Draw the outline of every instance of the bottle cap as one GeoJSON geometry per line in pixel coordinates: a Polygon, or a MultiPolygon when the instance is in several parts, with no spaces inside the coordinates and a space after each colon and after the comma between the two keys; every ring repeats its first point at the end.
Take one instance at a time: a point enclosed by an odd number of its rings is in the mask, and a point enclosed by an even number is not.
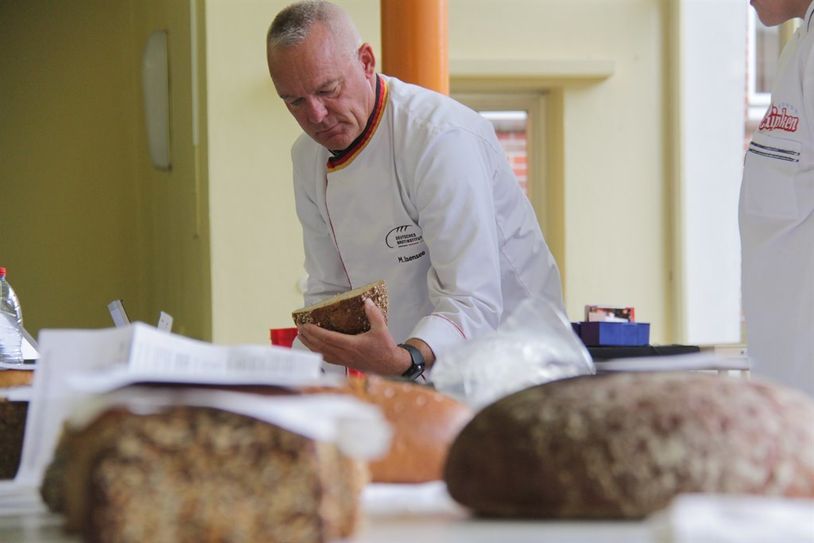
{"type": "Polygon", "coordinates": [[[6,274],[6,268],[4,267],[0,267],[0,277],[4,277],[6,274]]]}

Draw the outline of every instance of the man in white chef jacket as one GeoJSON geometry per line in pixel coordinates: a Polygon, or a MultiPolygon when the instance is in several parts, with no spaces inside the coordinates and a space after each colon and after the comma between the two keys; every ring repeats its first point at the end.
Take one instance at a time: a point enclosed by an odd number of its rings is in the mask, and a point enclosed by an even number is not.
{"type": "Polygon", "coordinates": [[[267,38],[268,66],[275,88],[304,132],[292,148],[296,208],[303,229],[308,279],[305,305],[380,279],[386,280],[390,295],[388,322],[370,301],[366,309],[372,330],[354,337],[307,325],[299,328],[299,341],[329,362],[364,371],[415,378],[445,352],[461,342],[494,330],[525,297],[542,296],[564,313],[559,273],[528,200],[520,189],[490,123],[476,113],[446,96],[376,73],[373,47],[362,41],[350,17],[340,8],[327,2],[309,1],[287,6],[274,19],[267,38]]]}
{"type": "Polygon", "coordinates": [[[814,396],[814,29],[812,0],[750,0],[763,24],[773,26],[797,17],[802,18],[801,25],[782,53],[772,92],[772,103],[754,135],[746,155],[740,202],[740,227],[742,246],[743,299],[747,330],[748,352],[753,361],[755,374],[802,389],[814,396]]]}

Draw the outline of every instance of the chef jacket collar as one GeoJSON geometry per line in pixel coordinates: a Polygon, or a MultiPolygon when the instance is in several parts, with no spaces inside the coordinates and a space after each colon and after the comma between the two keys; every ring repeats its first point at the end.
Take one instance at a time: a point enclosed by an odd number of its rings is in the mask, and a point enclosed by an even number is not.
{"type": "MultiPolygon", "coordinates": [[[[351,144],[344,149],[340,150],[329,150],[334,160],[340,159],[343,157],[356,147],[367,134],[370,129],[377,112],[377,107],[374,106],[363,130],[357,138],[355,138],[351,144]]],[[[374,104],[378,104],[381,91],[381,80],[377,75],[376,80],[376,91],[374,104]]]]}

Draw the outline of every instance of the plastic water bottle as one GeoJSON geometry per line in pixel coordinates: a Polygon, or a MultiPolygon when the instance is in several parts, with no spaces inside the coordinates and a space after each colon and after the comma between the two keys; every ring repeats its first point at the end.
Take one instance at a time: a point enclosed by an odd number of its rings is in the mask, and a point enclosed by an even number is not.
{"type": "Polygon", "coordinates": [[[6,279],[6,271],[5,267],[0,267],[0,362],[12,364],[23,364],[22,347],[22,313],[18,299],[13,289],[6,279]]]}

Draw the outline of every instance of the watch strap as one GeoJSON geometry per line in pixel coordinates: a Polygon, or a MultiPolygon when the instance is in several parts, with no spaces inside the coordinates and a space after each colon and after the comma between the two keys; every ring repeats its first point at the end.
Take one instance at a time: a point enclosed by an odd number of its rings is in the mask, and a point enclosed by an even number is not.
{"type": "Polygon", "coordinates": [[[410,354],[411,360],[411,366],[400,376],[410,380],[415,380],[423,374],[425,367],[425,362],[424,357],[420,350],[414,346],[406,343],[404,344],[399,344],[398,347],[405,349],[410,354]]]}

